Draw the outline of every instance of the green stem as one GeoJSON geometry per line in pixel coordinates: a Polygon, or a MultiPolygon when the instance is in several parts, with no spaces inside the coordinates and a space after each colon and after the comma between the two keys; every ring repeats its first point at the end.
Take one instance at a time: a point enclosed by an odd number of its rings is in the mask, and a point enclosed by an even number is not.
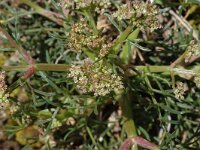
{"type": "MultiPolygon", "coordinates": [[[[125,119],[124,126],[124,128],[126,132],[128,138],[132,138],[138,135],[137,134],[137,133],[135,125],[133,118],[132,111],[132,106],[130,102],[130,99],[126,97],[122,96],[120,99],[120,104],[122,109],[122,113],[125,119]]],[[[134,147],[133,150],[138,150],[137,145],[132,146],[134,147]]]]}
{"type": "Polygon", "coordinates": [[[84,11],[85,15],[85,16],[89,22],[93,29],[94,34],[97,35],[98,35],[97,25],[96,24],[91,12],[89,11],[91,10],[86,10],[84,11]]]}
{"type": "MultiPolygon", "coordinates": [[[[162,73],[165,75],[170,75],[173,71],[174,75],[178,75],[183,78],[188,79],[187,76],[195,73],[196,74],[200,73],[199,65],[197,65],[195,66],[189,67],[185,69],[184,68],[180,68],[176,67],[177,68],[172,68],[169,66],[134,66],[133,69],[128,70],[127,75],[128,76],[134,76],[138,74],[137,71],[139,72],[150,73],[148,72],[155,73],[162,73]]],[[[38,63],[34,65],[37,72],[38,71],[54,71],[63,72],[67,71],[70,67],[70,65],[64,64],[52,64],[38,63]]],[[[22,72],[27,70],[30,66],[31,65],[20,65],[18,66],[0,66],[1,70],[8,71],[20,71],[22,72]]]]}
{"type": "Polygon", "coordinates": [[[91,139],[93,144],[97,147],[98,147],[98,146],[94,138],[90,129],[88,128],[90,127],[86,127],[87,133],[88,131],[89,136],[91,139]]]}
{"type": "Polygon", "coordinates": [[[135,137],[137,134],[135,125],[132,114],[132,109],[129,99],[123,99],[121,103],[123,114],[123,115],[125,118],[125,125],[124,123],[125,130],[128,136],[128,138],[135,137]]]}
{"type": "MultiPolygon", "coordinates": [[[[36,71],[67,71],[70,67],[69,65],[63,64],[49,64],[41,63],[37,63],[36,65],[35,63],[36,71]]],[[[168,66],[136,66],[133,68],[139,71],[150,72],[159,73],[163,72],[170,73],[170,67],[168,66]]],[[[0,66],[1,69],[7,71],[24,71],[30,66],[28,65],[20,65],[18,66],[0,66]]]]}
{"type": "Polygon", "coordinates": [[[30,66],[26,65],[21,65],[17,66],[0,66],[1,70],[8,71],[18,71],[21,72],[19,71],[24,71],[30,66]]]}
{"type": "MultiPolygon", "coordinates": [[[[35,64],[36,71],[67,71],[68,68],[69,70],[69,65],[61,64],[44,64],[40,63],[42,64],[35,64]]],[[[20,65],[18,66],[0,66],[1,69],[5,71],[26,71],[28,69],[29,65],[20,65]]]]}
{"type": "Polygon", "coordinates": [[[42,32],[47,32],[51,31],[56,32],[64,32],[62,30],[55,28],[48,28],[40,27],[42,28],[38,28],[30,29],[26,30],[25,33],[29,33],[42,32]]]}
{"type": "Polygon", "coordinates": [[[167,73],[171,71],[171,67],[169,66],[136,66],[135,68],[138,70],[146,72],[152,72],[156,73],[163,72],[163,73],[167,72],[167,73]]]}
{"type": "Polygon", "coordinates": [[[178,65],[180,66],[184,66],[185,62],[184,63],[186,52],[187,54],[187,49],[183,54],[176,59],[171,65],[171,67],[174,67],[178,65]]]}
{"type": "Polygon", "coordinates": [[[65,64],[37,64],[35,65],[36,67],[36,71],[67,71],[68,70],[70,66],[65,64]]]}

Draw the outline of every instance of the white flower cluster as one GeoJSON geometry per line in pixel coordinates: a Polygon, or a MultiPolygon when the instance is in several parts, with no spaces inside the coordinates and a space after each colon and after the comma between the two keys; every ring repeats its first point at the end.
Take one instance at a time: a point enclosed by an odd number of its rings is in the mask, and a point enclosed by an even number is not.
{"type": "Polygon", "coordinates": [[[114,43],[108,43],[108,42],[104,36],[102,37],[97,35],[93,35],[93,31],[84,19],[82,19],[77,23],[73,24],[69,33],[67,34],[69,38],[68,40],[68,44],[71,49],[77,52],[82,52],[85,48],[89,49],[93,51],[98,50],[99,56],[101,58],[105,56],[109,53],[111,48],[112,48],[113,44],[114,43]]]}
{"type": "Polygon", "coordinates": [[[195,43],[194,39],[193,42],[192,40],[187,48],[185,56],[185,61],[186,63],[190,61],[191,58],[196,56],[200,56],[200,43],[195,43]]]}
{"type": "Polygon", "coordinates": [[[197,87],[200,88],[200,75],[198,75],[194,77],[194,81],[197,87]]]}
{"type": "Polygon", "coordinates": [[[21,118],[21,123],[25,125],[30,124],[31,124],[32,120],[30,115],[26,114],[23,114],[21,118]]]}
{"type": "Polygon", "coordinates": [[[110,0],[93,0],[93,4],[97,4],[97,7],[95,9],[96,12],[100,14],[103,14],[106,10],[107,9],[111,6],[111,4],[110,0]]]}
{"type": "Polygon", "coordinates": [[[113,15],[113,17],[117,18],[119,21],[125,19],[126,20],[127,19],[131,19],[133,14],[132,13],[132,12],[128,6],[129,5],[125,4],[121,6],[118,8],[118,12],[117,10],[113,15]]]}
{"type": "Polygon", "coordinates": [[[74,1],[72,0],[59,0],[58,5],[63,8],[68,8],[73,6],[74,5],[74,1]]]}
{"type": "Polygon", "coordinates": [[[99,52],[99,57],[101,58],[105,56],[109,53],[109,51],[113,45],[112,43],[107,43],[109,44],[102,44],[102,47],[99,52]]]}
{"type": "Polygon", "coordinates": [[[157,16],[159,13],[159,9],[154,5],[150,3],[146,3],[142,1],[140,2],[134,2],[132,6],[127,6],[129,5],[125,4],[119,7],[118,11],[114,13],[114,17],[115,17],[119,20],[125,19],[131,20],[134,25],[142,30],[143,30],[147,28],[151,30],[152,31],[161,27],[161,26],[158,20],[157,16]]]}
{"type": "Polygon", "coordinates": [[[4,72],[0,72],[0,105],[2,106],[6,105],[9,101],[8,100],[9,95],[10,94],[6,93],[7,87],[5,80],[6,76],[5,77],[5,72],[3,71],[4,72]]]}
{"type": "Polygon", "coordinates": [[[69,38],[69,47],[78,52],[81,52],[83,48],[97,49],[101,47],[101,46],[104,42],[104,38],[102,37],[94,36],[92,30],[84,19],[81,19],[80,22],[73,24],[71,30],[68,34],[69,38]]]}
{"type": "Polygon", "coordinates": [[[176,81],[176,86],[173,90],[174,93],[176,98],[180,100],[183,100],[184,99],[184,95],[186,90],[185,85],[183,82],[178,81],[177,83],[176,81]]]}
{"type": "Polygon", "coordinates": [[[14,105],[14,104],[10,106],[10,113],[13,114],[15,114],[18,110],[19,112],[20,107],[18,105],[14,105]]]}
{"type": "Polygon", "coordinates": [[[60,0],[60,1],[59,5],[64,8],[67,8],[80,9],[88,7],[92,5],[95,6],[95,10],[97,13],[101,13],[101,14],[105,12],[105,10],[109,8],[111,5],[111,4],[110,0],[60,0]]]}
{"type": "Polygon", "coordinates": [[[79,9],[87,7],[91,5],[92,1],[93,0],[74,0],[74,1],[76,4],[76,9],[79,9]]]}
{"type": "Polygon", "coordinates": [[[111,72],[113,71],[108,67],[106,66],[103,66],[101,62],[93,63],[89,60],[86,60],[84,64],[80,66],[76,66],[74,65],[69,69],[70,73],[69,73],[68,77],[73,79],[73,80],[76,85],[76,86],[80,93],[87,93],[91,92],[94,93],[94,96],[104,96],[108,94],[113,91],[117,92],[123,89],[123,84],[121,80],[121,77],[111,72]]]}

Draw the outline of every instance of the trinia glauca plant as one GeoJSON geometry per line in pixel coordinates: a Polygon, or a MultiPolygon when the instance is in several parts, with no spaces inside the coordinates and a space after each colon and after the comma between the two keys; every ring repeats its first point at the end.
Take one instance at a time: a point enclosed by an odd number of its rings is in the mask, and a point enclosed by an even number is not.
{"type": "MultiPolygon", "coordinates": [[[[200,97],[196,92],[200,86],[200,67],[198,61],[200,54],[200,44],[197,38],[185,33],[182,37],[182,42],[178,42],[178,36],[183,33],[173,30],[172,24],[177,24],[173,20],[168,25],[165,21],[171,17],[179,17],[171,8],[155,4],[151,1],[136,1],[88,0],[34,1],[28,0],[6,1],[0,3],[0,9],[2,13],[0,30],[1,44],[2,49],[10,51],[8,60],[5,65],[1,65],[0,81],[0,97],[1,111],[7,112],[10,117],[4,130],[11,138],[16,137],[16,141],[27,148],[33,147],[41,149],[118,149],[123,150],[144,148],[153,150],[168,149],[184,149],[195,147],[198,143],[196,134],[200,134],[196,116],[199,110],[199,102],[193,102],[200,97]],[[174,37],[170,36],[168,32],[173,33],[174,37]],[[194,117],[189,116],[192,112],[194,117]],[[191,132],[187,131],[188,127],[191,132]]],[[[180,26],[179,30],[184,30],[180,26]]]]}

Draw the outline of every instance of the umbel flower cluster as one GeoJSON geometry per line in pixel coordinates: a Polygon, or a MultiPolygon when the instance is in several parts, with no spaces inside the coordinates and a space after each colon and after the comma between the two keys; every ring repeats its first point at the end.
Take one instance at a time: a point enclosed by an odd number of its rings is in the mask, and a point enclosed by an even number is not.
{"type": "Polygon", "coordinates": [[[200,43],[196,43],[193,39],[193,42],[192,40],[187,48],[185,56],[185,61],[186,63],[190,61],[191,58],[196,56],[200,56],[200,43]]]}
{"type": "Polygon", "coordinates": [[[74,24],[71,29],[69,33],[68,32],[69,39],[68,44],[71,49],[76,51],[77,52],[81,52],[85,49],[88,49],[94,51],[94,50],[98,50],[99,51],[99,55],[100,57],[104,57],[107,53],[108,55],[109,50],[112,46],[112,43],[108,43],[108,44],[104,41],[106,41],[104,37],[101,37],[97,35],[94,35],[93,30],[92,30],[84,19],[81,19],[80,22],[74,24]]]}
{"type": "Polygon", "coordinates": [[[194,77],[194,81],[197,87],[200,89],[200,75],[197,75],[194,77]]]}
{"type": "Polygon", "coordinates": [[[159,10],[157,6],[150,3],[146,3],[142,1],[140,2],[134,2],[132,3],[134,4],[130,5],[125,4],[119,7],[118,10],[112,15],[115,17],[120,21],[121,20],[130,20],[133,24],[134,25],[142,30],[146,29],[147,28],[151,30],[152,31],[161,27],[159,22],[158,19],[157,15],[159,14],[159,10]]]}
{"type": "Polygon", "coordinates": [[[4,72],[0,72],[0,106],[2,106],[10,101],[8,101],[9,94],[7,92],[6,94],[7,86],[5,81],[6,75],[5,77],[5,72],[3,71],[4,72]]]}
{"type": "Polygon", "coordinates": [[[87,48],[85,47],[92,49],[100,48],[100,47],[103,43],[104,42],[104,38],[96,36],[93,34],[93,30],[89,27],[86,21],[83,20],[85,19],[81,19],[81,21],[72,25],[71,31],[69,33],[69,47],[78,52],[82,51],[82,49],[87,48]]]}
{"type": "Polygon", "coordinates": [[[95,6],[95,11],[102,14],[103,13],[104,13],[106,9],[108,9],[111,5],[111,4],[110,0],[60,0],[60,3],[61,7],[67,8],[80,9],[86,8],[90,6],[95,6]]]}
{"type": "Polygon", "coordinates": [[[70,73],[69,73],[68,77],[73,79],[73,80],[76,85],[76,87],[80,93],[87,93],[91,92],[94,93],[95,96],[104,96],[108,94],[113,91],[116,92],[118,92],[124,88],[123,85],[121,78],[121,77],[113,73],[111,69],[106,65],[105,65],[101,62],[97,62],[93,63],[93,62],[89,60],[85,60],[83,65],[74,65],[69,69],[70,73]]]}
{"type": "Polygon", "coordinates": [[[176,86],[173,90],[176,98],[180,100],[183,100],[184,99],[184,95],[186,90],[185,84],[182,82],[178,81],[177,83],[176,81],[176,86]]]}

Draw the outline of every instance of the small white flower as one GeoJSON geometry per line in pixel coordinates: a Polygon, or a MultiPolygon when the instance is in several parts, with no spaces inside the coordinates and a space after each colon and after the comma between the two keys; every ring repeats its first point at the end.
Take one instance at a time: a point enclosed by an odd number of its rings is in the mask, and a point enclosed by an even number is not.
{"type": "Polygon", "coordinates": [[[195,43],[194,39],[193,42],[192,40],[187,48],[185,56],[185,62],[188,63],[192,57],[196,56],[200,56],[200,43],[195,43]]]}
{"type": "Polygon", "coordinates": [[[173,91],[175,95],[176,99],[183,100],[184,98],[185,93],[187,89],[187,85],[182,82],[178,81],[177,83],[176,81],[176,86],[173,90],[173,91]]]}
{"type": "Polygon", "coordinates": [[[103,137],[101,135],[99,138],[99,142],[103,142],[103,137]]]}
{"type": "Polygon", "coordinates": [[[149,3],[154,3],[154,0],[148,0],[151,2],[149,3]]]}
{"type": "Polygon", "coordinates": [[[4,72],[0,72],[0,102],[1,104],[0,105],[3,106],[5,105],[6,106],[9,101],[8,102],[9,93],[6,93],[7,87],[5,80],[6,76],[5,77],[5,72],[3,71],[4,72]],[[6,104],[3,104],[4,103],[6,104]]]}
{"type": "Polygon", "coordinates": [[[197,87],[200,88],[200,76],[195,76],[194,79],[194,81],[197,87]]]}
{"type": "Polygon", "coordinates": [[[114,91],[114,92],[123,89],[123,84],[120,77],[115,74],[113,74],[111,69],[109,67],[105,66],[102,66],[100,63],[102,62],[98,62],[93,64],[92,65],[91,60],[89,64],[86,60],[85,63],[83,65],[79,66],[73,66],[69,69],[70,71],[68,77],[73,79],[77,89],[82,93],[93,92],[95,96],[104,96],[114,91]],[[78,74],[72,73],[77,71],[73,69],[78,69],[82,73],[78,74]]]}

